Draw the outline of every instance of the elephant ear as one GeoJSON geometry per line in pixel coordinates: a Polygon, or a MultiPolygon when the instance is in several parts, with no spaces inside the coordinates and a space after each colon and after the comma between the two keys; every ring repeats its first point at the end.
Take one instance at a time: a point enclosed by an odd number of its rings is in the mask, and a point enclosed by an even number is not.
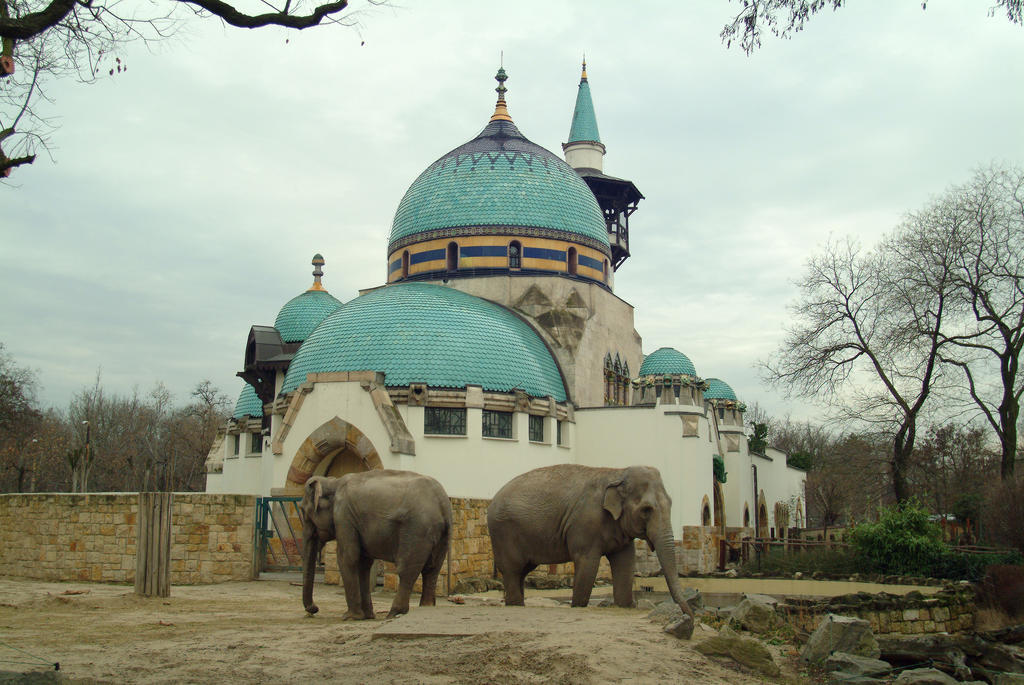
{"type": "Polygon", "coordinates": [[[319,508],[321,502],[322,494],[322,481],[318,478],[314,478],[313,490],[314,488],[313,496],[314,508],[319,508]]]}
{"type": "Polygon", "coordinates": [[[615,520],[619,519],[622,513],[623,505],[623,498],[618,487],[622,481],[616,481],[608,485],[605,490],[603,500],[603,508],[609,512],[615,520]]]}

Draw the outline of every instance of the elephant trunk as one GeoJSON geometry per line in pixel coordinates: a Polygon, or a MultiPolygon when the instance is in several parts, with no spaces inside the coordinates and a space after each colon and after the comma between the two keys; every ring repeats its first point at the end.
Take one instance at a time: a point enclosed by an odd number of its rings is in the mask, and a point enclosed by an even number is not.
{"type": "Polygon", "coordinates": [[[312,615],[318,612],[318,607],[313,601],[313,585],[317,562],[322,545],[316,531],[304,531],[303,548],[303,588],[302,597],[303,605],[307,613],[312,615]]]}
{"type": "Polygon", "coordinates": [[[694,615],[688,603],[685,599],[680,585],[676,561],[674,539],[670,526],[665,525],[658,532],[655,538],[655,550],[665,578],[671,597],[692,620],[694,615]]]}

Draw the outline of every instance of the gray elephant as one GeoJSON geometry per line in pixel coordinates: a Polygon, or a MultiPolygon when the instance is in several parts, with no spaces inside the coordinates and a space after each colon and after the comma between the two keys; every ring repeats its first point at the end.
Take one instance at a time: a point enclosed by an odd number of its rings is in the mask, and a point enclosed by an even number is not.
{"type": "Polygon", "coordinates": [[[632,588],[635,565],[634,537],[646,540],[657,553],[672,598],[693,621],[693,614],[682,593],[678,578],[670,519],[671,503],[658,470],[652,467],[638,466],[616,469],[564,464],[532,470],[513,479],[501,488],[488,507],[487,516],[496,565],[503,577],[506,605],[524,605],[524,577],[539,565],[573,561],[575,568],[571,606],[587,606],[602,555],[608,558],[611,567],[615,605],[634,607],[632,588]]]}
{"type": "Polygon", "coordinates": [[[375,470],[359,473],[347,474],[339,478],[313,476],[307,481],[300,511],[303,524],[303,605],[310,615],[319,611],[312,599],[313,581],[317,559],[324,544],[333,539],[337,540],[338,563],[348,607],[343,619],[375,619],[370,592],[370,571],[375,558],[396,563],[399,583],[388,617],[408,613],[410,595],[417,576],[422,574],[423,584],[420,606],[435,605],[436,582],[448,549],[452,523],[451,503],[445,491],[435,479],[409,471],[375,470]]]}

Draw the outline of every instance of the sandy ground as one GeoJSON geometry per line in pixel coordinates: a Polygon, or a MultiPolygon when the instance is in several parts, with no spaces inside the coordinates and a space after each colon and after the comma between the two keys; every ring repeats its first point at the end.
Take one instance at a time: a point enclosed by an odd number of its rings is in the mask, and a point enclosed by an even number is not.
{"type": "MultiPolygon", "coordinates": [[[[440,598],[436,607],[413,607],[409,615],[384,621],[391,598],[383,593],[373,596],[380,621],[342,622],[345,600],[337,586],[316,585],[315,598],[321,610],[316,617],[306,617],[301,605],[301,588],[284,579],[205,586],[175,586],[167,599],[137,598],[128,586],[73,583],[46,583],[0,578],[0,671],[19,673],[46,671],[46,665],[13,648],[50,662],[59,662],[63,682],[214,683],[275,683],[335,681],[349,683],[552,683],[679,682],[733,685],[765,681],[730,662],[711,660],[693,650],[692,645],[713,632],[699,624],[692,642],[676,640],[646,618],[647,610],[592,607],[572,610],[547,597],[529,597],[526,609],[501,607],[499,599],[468,596],[461,606],[440,598]]],[[[789,646],[773,647],[785,681],[798,680],[789,646]]]]}

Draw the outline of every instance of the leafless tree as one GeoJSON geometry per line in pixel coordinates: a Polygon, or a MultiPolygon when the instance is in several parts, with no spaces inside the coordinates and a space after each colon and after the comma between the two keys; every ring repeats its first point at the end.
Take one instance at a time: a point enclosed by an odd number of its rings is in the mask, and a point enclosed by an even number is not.
{"type": "Polygon", "coordinates": [[[948,284],[932,270],[922,271],[898,232],[875,249],[867,252],[851,241],[828,244],[822,253],[810,259],[799,286],[800,296],[791,307],[793,322],[774,359],[764,365],[766,380],[784,386],[790,394],[821,397],[845,416],[887,431],[891,436],[890,468],[894,498],[902,501],[910,495],[905,474],[916,436],[918,420],[938,378],[938,356],[944,340],[940,334],[949,305],[948,284]]]}
{"type": "MultiPolygon", "coordinates": [[[[763,33],[767,32],[774,37],[787,39],[804,28],[805,24],[816,14],[826,9],[837,10],[847,4],[846,0],[740,0],[742,8],[729,23],[724,26],[719,36],[728,48],[735,41],[748,55],[761,46],[763,33]]],[[[990,0],[989,16],[995,16],[997,10],[1004,11],[1009,21],[1019,25],[1023,23],[1024,0],[990,0]]],[[[928,0],[921,0],[921,8],[926,9],[928,0]]]]}
{"type": "Polygon", "coordinates": [[[939,201],[945,208],[941,215],[928,217],[914,227],[920,237],[918,246],[932,262],[951,240],[955,251],[951,272],[955,295],[961,300],[964,319],[950,326],[946,334],[952,344],[943,350],[942,361],[962,371],[971,401],[981,412],[999,439],[1001,451],[1001,476],[1005,479],[1012,477],[1017,450],[1021,395],[1024,391],[1024,376],[1020,368],[1021,351],[1024,346],[1024,169],[993,166],[977,171],[969,183],[949,190],[939,201]]]}

